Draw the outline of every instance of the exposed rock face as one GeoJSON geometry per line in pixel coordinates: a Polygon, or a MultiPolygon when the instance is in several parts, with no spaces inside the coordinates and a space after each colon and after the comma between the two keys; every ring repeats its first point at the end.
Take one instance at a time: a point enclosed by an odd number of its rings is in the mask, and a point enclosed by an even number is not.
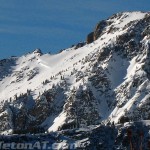
{"type": "MultiPolygon", "coordinates": [[[[103,32],[104,34],[104,31],[105,27],[110,23],[104,20],[103,20],[99,22],[96,26],[93,32],[89,33],[87,36],[87,41],[86,39],[87,43],[88,44],[89,44],[98,39],[102,34],[103,32]]],[[[110,29],[109,32],[111,32],[110,29]]]]}
{"type": "Polygon", "coordinates": [[[83,47],[86,43],[85,42],[82,42],[78,43],[76,46],[75,44],[75,49],[77,49],[83,47]]]}
{"type": "Polygon", "coordinates": [[[43,54],[41,50],[42,49],[36,49],[33,51],[34,54],[38,54],[40,56],[43,54]]]}
{"type": "Polygon", "coordinates": [[[94,30],[94,40],[97,40],[101,35],[104,30],[104,29],[107,25],[107,22],[104,20],[103,20],[99,22],[96,26],[94,30]]]}
{"type": "Polygon", "coordinates": [[[87,41],[86,39],[87,44],[89,44],[93,42],[94,40],[94,32],[92,32],[87,35],[87,41]]]}

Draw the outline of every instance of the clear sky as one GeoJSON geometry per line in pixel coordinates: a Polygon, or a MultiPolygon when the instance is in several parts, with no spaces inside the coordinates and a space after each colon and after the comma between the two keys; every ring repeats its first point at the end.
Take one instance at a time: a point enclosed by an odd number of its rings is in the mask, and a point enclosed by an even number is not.
{"type": "Polygon", "coordinates": [[[125,11],[138,11],[136,10],[145,11],[150,11],[150,0],[0,0],[0,59],[9,57],[10,56],[19,56],[30,51],[32,51],[37,48],[39,48],[45,53],[49,52],[56,53],[61,49],[69,47],[73,44],[77,43],[86,39],[86,35],[93,30],[95,26],[100,20],[105,19],[115,13],[125,11]]]}

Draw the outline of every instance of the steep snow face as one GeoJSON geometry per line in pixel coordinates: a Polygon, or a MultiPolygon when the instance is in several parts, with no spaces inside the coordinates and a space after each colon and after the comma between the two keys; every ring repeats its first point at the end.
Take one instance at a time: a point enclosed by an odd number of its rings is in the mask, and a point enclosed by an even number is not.
{"type": "Polygon", "coordinates": [[[111,20],[115,23],[112,24],[116,27],[120,28],[120,29],[124,27],[126,27],[124,26],[131,22],[140,20],[144,18],[146,14],[145,13],[137,12],[124,12],[126,13],[122,13],[118,14],[118,16],[111,20]]]}
{"type": "MultiPolygon", "coordinates": [[[[119,13],[106,20],[106,27],[104,27],[97,40],[90,44],[87,44],[77,49],[75,47],[69,48],[55,55],[48,54],[44,54],[38,49],[21,57],[8,59],[0,61],[0,96],[2,110],[0,111],[2,119],[4,108],[10,108],[12,115],[8,115],[13,125],[9,127],[4,126],[3,130],[14,129],[21,120],[14,119],[16,113],[27,119],[19,126],[28,130],[30,125],[38,127],[41,126],[50,131],[61,129],[85,126],[93,124],[98,124],[102,121],[111,121],[117,123],[124,116],[129,119],[136,117],[139,118],[139,111],[143,110],[148,101],[149,97],[150,84],[149,83],[149,52],[150,48],[149,46],[150,36],[146,31],[150,24],[150,14],[141,12],[127,12],[123,13],[119,13]],[[32,104],[29,103],[31,99],[32,104]],[[24,111],[28,111],[25,114],[24,111]]],[[[145,112],[143,112],[142,118],[145,119],[149,119],[149,111],[144,118],[145,112]]]]}

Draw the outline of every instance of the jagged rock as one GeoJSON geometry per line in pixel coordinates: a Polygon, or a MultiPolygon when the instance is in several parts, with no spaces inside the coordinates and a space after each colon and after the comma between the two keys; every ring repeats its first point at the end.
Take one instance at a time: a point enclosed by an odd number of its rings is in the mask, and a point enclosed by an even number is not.
{"type": "Polygon", "coordinates": [[[94,40],[94,32],[92,32],[87,35],[86,43],[89,44],[93,42],[94,40]]]}
{"type": "Polygon", "coordinates": [[[99,22],[96,26],[94,30],[94,40],[97,40],[101,35],[104,30],[104,29],[107,25],[107,22],[104,20],[103,20],[99,22]]]}
{"type": "Polygon", "coordinates": [[[40,56],[43,54],[41,50],[42,49],[36,49],[33,51],[34,54],[38,54],[40,56]]]}
{"type": "Polygon", "coordinates": [[[77,49],[84,46],[86,44],[83,42],[78,43],[75,47],[75,49],[77,49]]]}

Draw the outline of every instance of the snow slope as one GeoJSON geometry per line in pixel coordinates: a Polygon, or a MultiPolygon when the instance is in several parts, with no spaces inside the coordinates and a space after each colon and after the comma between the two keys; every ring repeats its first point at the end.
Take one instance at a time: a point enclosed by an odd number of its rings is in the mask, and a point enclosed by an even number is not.
{"type": "MultiPolygon", "coordinates": [[[[7,61],[1,61],[0,70],[2,70],[0,77],[0,99],[2,107],[6,100],[12,105],[15,100],[19,100],[19,96],[25,94],[30,90],[30,95],[35,101],[37,108],[43,108],[43,106],[40,102],[41,99],[45,99],[45,104],[54,109],[52,112],[48,108],[48,113],[46,113],[47,118],[44,118],[42,123],[40,122],[37,126],[44,125],[50,131],[55,131],[57,130],[66,123],[72,126],[77,126],[70,123],[75,122],[79,122],[74,124],[89,125],[93,123],[89,118],[93,116],[88,112],[92,111],[95,118],[94,124],[97,124],[102,121],[109,121],[117,123],[122,116],[127,116],[133,119],[134,112],[138,107],[138,111],[142,106],[146,107],[142,104],[150,97],[148,93],[150,89],[149,79],[147,74],[149,73],[147,68],[149,55],[149,35],[141,36],[149,25],[149,13],[137,12],[125,12],[116,14],[106,20],[107,24],[99,36],[99,38],[91,43],[77,49],[75,47],[69,48],[55,55],[49,54],[43,54],[38,48],[31,53],[18,57],[7,59],[7,61]],[[81,120],[79,113],[82,112],[89,117],[81,120]],[[57,90],[61,88],[63,91],[56,93],[52,89],[57,90]],[[55,96],[48,99],[48,94],[55,96]],[[79,95],[84,97],[81,100],[79,95]],[[78,90],[83,92],[78,92],[78,90]]],[[[27,113],[28,119],[30,115],[34,120],[38,120],[36,115],[34,113],[34,109],[31,115],[27,113]]],[[[148,119],[148,113],[146,119],[148,119]]]]}

